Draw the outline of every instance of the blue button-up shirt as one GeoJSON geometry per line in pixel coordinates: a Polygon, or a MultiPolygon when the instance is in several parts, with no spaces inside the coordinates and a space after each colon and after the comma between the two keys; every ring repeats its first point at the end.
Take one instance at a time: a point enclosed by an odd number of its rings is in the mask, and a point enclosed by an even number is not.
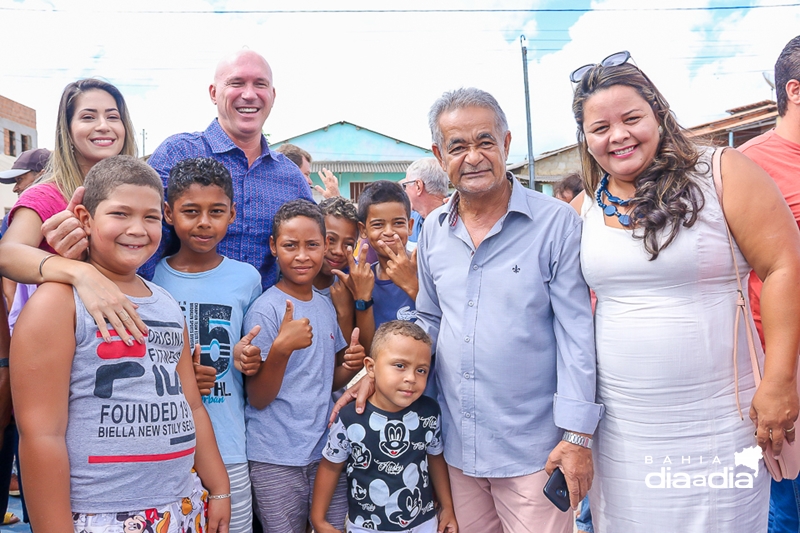
{"type": "Polygon", "coordinates": [[[458,213],[454,198],[428,216],[418,243],[419,292],[417,302],[418,323],[433,337],[436,356],[435,375],[440,388],[446,462],[468,475],[482,477],[514,477],[540,471],[565,430],[593,434],[604,408],[595,402],[595,352],[589,291],[580,271],[581,220],[570,205],[524,188],[512,177],[513,187],[507,213],[497,222],[476,249],[458,213]]]}
{"type": "MultiPolygon", "coordinates": [[[[261,140],[262,154],[250,166],[245,153],[227,136],[216,118],[204,132],[186,133],[175,135],[164,141],[151,155],[148,162],[161,176],[165,189],[171,168],[178,162],[187,158],[210,157],[219,161],[228,169],[232,176],[236,217],[218,247],[219,253],[229,258],[249,263],[260,272],[264,289],[274,285],[278,278],[278,267],[268,247],[273,218],[279,207],[288,201],[303,198],[314,201],[305,179],[298,167],[283,155],[271,150],[264,136],[261,140]]],[[[171,226],[164,223],[162,241],[157,253],[140,269],[140,274],[151,280],[158,260],[166,253],[175,253],[179,244],[171,226]]]]}

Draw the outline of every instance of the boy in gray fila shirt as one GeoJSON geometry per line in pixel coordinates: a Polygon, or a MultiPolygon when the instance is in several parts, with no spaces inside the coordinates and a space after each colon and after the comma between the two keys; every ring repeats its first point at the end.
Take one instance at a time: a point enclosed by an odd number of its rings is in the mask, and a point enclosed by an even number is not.
{"type": "MultiPolygon", "coordinates": [[[[11,353],[12,387],[20,436],[20,455],[32,528],[38,531],[87,531],[147,529],[164,533],[206,529],[210,533],[227,530],[230,517],[229,482],[195,380],[181,308],[165,290],[138,277],[135,271],[155,252],[160,241],[163,190],[160,178],[148,165],[130,156],[114,156],[97,163],[86,176],[84,202],[75,211],[89,238],[89,262],[130,298],[148,329],[145,343],[128,345],[110,328],[111,340],[105,343],[94,319],[70,285],[44,282],[27,303],[17,321],[11,353]]],[[[43,257],[39,271],[58,261],[62,269],[69,269],[69,260],[52,255],[43,257]]]]}
{"type": "MultiPolygon", "coordinates": [[[[349,347],[340,330],[332,301],[313,291],[313,282],[321,267],[326,246],[324,218],[318,206],[305,200],[296,200],[283,204],[274,217],[270,246],[281,271],[281,279],[250,306],[244,321],[244,331],[259,325],[262,331],[251,342],[261,348],[263,362],[255,375],[246,380],[246,445],[257,512],[265,533],[305,533],[308,524],[313,484],[327,434],[327,421],[332,408],[331,393],[345,385],[362,366],[365,353],[358,341],[358,329],[353,331],[349,347]],[[337,355],[345,362],[341,365],[336,365],[337,355]]],[[[343,527],[347,510],[346,483],[343,476],[328,513],[329,523],[343,527]]]]}

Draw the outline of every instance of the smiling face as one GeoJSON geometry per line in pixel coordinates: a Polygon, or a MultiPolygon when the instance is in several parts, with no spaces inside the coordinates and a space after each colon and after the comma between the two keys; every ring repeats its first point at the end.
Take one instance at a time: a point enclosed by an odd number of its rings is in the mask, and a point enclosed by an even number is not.
{"type": "Polygon", "coordinates": [[[358,228],[356,222],[340,217],[332,215],[325,215],[327,249],[324,255],[324,261],[321,268],[322,273],[328,276],[332,275],[331,269],[343,270],[348,267],[347,255],[352,253],[358,237],[358,228]]]}
{"type": "Polygon", "coordinates": [[[211,99],[217,106],[219,123],[225,132],[235,141],[251,141],[255,138],[260,138],[263,126],[271,110],[276,95],[271,70],[265,59],[253,51],[244,51],[220,63],[217,69],[214,82],[209,89],[211,99]]]}
{"type": "Polygon", "coordinates": [[[151,257],[158,247],[161,237],[161,198],[158,192],[147,186],[125,184],[115,188],[108,197],[97,205],[93,216],[82,206],[75,212],[85,229],[89,239],[89,261],[103,273],[107,275],[127,276],[132,274],[151,257]]]}
{"type": "Polygon", "coordinates": [[[125,139],[125,128],[117,104],[112,95],[101,89],[93,89],[85,92],[76,97],[73,116],[70,122],[70,135],[75,152],[76,159],[84,174],[96,163],[108,157],[119,155],[122,151],[125,139]]]}
{"type": "Polygon", "coordinates": [[[270,236],[270,247],[273,254],[276,258],[281,272],[281,279],[276,285],[286,293],[299,299],[304,299],[311,293],[313,281],[322,266],[325,249],[325,241],[318,222],[306,216],[296,216],[281,223],[279,227],[278,236],[270,236]]]}
{"type": "Polygon", "coordinates": [[[380,240],[391,247],[395,245],[395,234],[405,248],[411,230],[405,205],[399,202],[390,201],[370,205],[367,212],[366,224],[359,223],[362,238],[368,239],[370,247],[381,257],[385,256],[382,250],[376,243],[380,240]]]}
{"type": "Polygon", "coordinates": [[[167,223],[172,224],[181,243],[182,251],[200,255],[209,254],[216,254],[216,247],[226,234],[228,225],[232,223],[235,217],[235,212],[230,199],[221,187],[214,185],[205,186],[195,183],[183,192],[174,200],[173,205],[165,204],[164,215],[167,223]]]}
{"type": "Polygon", "coordinates": [[[392,334],[381,345],[376,357],[367,357],[364,361],[367,374],[375,380],[375,392],[369,401],[380,409],[391,412],[397,412],[408,406],[419,398],[424,392],[430,370],[431,348],[426,343],[404,335],[392,334]]]}
{"type": "Polygon", "coordinates": [[[465,107],[442,113],[438,120],[443,139],[441,147],[434,145],[433,150],[454,187],[463,195],[487,193],[499,187],[507,187],[505,164],[511,139],[510,132],[497,131],[496,117],[493,110],[481,107],[465,107]]]}
{"type": "Polygon", "coordinates": [[[584,106],[583,129],[589,151],[599,165],[613,178],[624,181],[631,182],[653,162],[657,152],[660,139],[657,120],[650,106],[633,87],[622,85],[616,85],[597,92],[587,99],[584,106]]]}

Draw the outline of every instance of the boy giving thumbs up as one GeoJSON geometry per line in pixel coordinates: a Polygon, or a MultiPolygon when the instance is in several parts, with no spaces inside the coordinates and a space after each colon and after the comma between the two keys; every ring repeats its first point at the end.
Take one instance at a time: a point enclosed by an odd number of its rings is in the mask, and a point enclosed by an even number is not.
{"type": "MultiPolygon", "coordinates": [[[[244,321],[245,332],[259,325],[262,329],[251,341],[253,346],[260,348],[263,362],[253,376],[246,380],[247,401],[246,410],[247,455],[260,520],[265,532],[305,532],[310,510],[310,501],[316,472],[327,437],[327,422],[332,406],[331,393],[346,384],[362,367],[365,354],[355,329],[348,345],[340,330],[335,310],[330,300],[313,291],[313,281],[321,267],[325,249],[325,228],[323,214],[316,205],[303,199],[283,204],[275,216],[270,244],[281,271],[281,280],[261,295],[250,307],[244,321]],[[337,353],[345,364],[336,366],[337,353]]],[[[341,478],[328,514],[329,522],[343,528],[347,507],[345,478],[341,478]]]]}

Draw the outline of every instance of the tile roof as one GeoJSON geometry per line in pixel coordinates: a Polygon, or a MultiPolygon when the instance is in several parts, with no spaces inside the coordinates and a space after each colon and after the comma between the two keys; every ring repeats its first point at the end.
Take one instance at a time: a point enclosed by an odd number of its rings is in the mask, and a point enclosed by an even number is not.
{"type": "Polygon", "coordinates": [[[326,168],[335,174],[340,173],[405,173],[407,169],[413,161],[384,161],[380,162],[366,161],[320,161],[314,160],[311,164],[311,172],[318,172],[326,168]]]}

